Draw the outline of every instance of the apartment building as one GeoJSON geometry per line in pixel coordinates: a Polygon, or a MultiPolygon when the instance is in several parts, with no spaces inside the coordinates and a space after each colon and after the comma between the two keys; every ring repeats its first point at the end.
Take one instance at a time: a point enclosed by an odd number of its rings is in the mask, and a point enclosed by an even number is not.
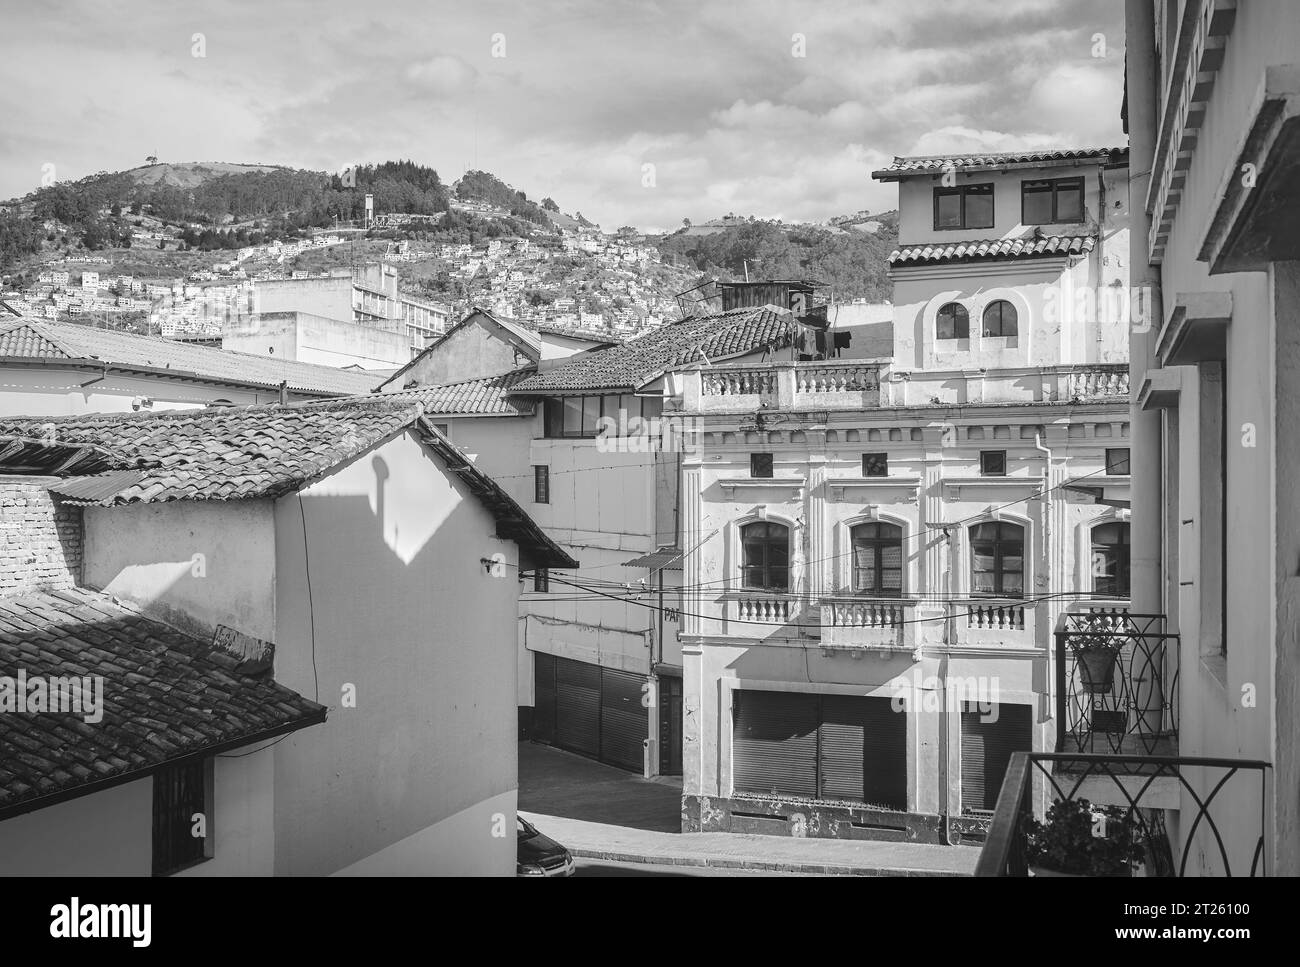
{"type": "Polygon", "coordinates": [[[1299,517],[1294,492],[1300,461],[1293,434],[1300,414],[1300,232],[1300,17],[1284,0],[1132,2],[1127,5],[1127,78],[1125,118],[1132,145],[1132,277],[1156,309],[1150,325],[1132,329],[1133,429],[1133,611],[1156,614],[1171,632],[1168,650],[1179,666],[1175,694],[1182,718],[1167,772],[1166,823],[1174,857],[1190,875],[1300,874],[1300,641],[1299,517]]]}
{"type": "Polygon", "coordinates": [[[699,436],[682,461],[682,542],[695,542],[685,556],[681,613],[684,696],[683,829],[958,843],[984,837],[1012,752],[1053,749],[1061,710],[1053,683],[1053,639],[1060,616],[1076,610],[1123,612],[1129,593],[1129,426],[1125,317],[1102,296],[1127,284],[1126,151],[1099,149],[1010,155],[901,158],[873,176],[899,185],[900,247],[891,257],[893,346],[891,356],[696,366],[672,376],[681,414],[699,436]]]}
{"type": "Polygon", "coordinates": [[[340,367],[355,365],[366,369],[394,369],[408,363],[446,331],[447,311],[441,306],[400,293],[396,269],[381,262],[353,270],[335,270],[326,276],[259,281],[254,284],[246,310],[229,316],[221,324],[224,348],[340,367]]]}

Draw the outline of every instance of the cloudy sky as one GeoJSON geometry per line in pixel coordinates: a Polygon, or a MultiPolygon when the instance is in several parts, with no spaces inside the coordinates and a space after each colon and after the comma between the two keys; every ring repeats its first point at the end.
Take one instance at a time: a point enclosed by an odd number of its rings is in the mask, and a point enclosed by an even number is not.
{"type": "Polygon", "coordinates": [[[489,170],[538,199],[550,194],[568,213],[578,210],[605,226],[667,228],[732,212],[799,221],[895,207],[896,186],[875,184],[868,174],[897,154],[1119,144],[1123,51],[1122,4],[1082,0],[823,0],[776,3],[765,0],[411,0],[205,0],[82,0],[8,6],[0,86],[0,199],[37,188],[47,164],[59,180],[138,166],[153,152],[165,161],[219,160],[335,170],[349,164],[408,157],[434,166],[449,183],[470,167],[489,170]]]}

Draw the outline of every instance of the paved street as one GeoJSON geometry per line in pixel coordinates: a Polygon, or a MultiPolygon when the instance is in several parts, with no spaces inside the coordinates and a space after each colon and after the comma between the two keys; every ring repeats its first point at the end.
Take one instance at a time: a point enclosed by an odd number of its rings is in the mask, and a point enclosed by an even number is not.
{"type": "Polygon", "coordinates": [[[520,776],[519,811],[544,833],[569,848],[579,862],[578,875],[619,876],[715,876],[759,874],[971,876],[979,853],[977,848],[860,840],[810,839],[730,833],[681,833],[679,822],[680,787],[670,782],[654,781],[553,748],[526,742],[519,745],[520,776]]]}
{"type": "Polygon", "coordinates": [[[578,861],[575,876],[582,877],[678,877],[791,876],[802,876],[806,874],[776,872],[767,870],[721,869],[695,866],[667,865],[582,859],[578,861]]]}
{"type": "Polygon", "coordinates": [[[655,831],[676,832],[680,830],[680,784],[646,780],[637,775],[537,743],[523,742],[519,744],[519,809],[528,812],[655,831]]]}

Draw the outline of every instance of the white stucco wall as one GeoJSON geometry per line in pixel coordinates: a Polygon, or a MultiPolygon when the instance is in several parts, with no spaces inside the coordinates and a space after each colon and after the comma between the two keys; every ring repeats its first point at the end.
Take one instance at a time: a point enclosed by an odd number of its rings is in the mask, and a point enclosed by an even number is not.
{"type": "Polygon", "coordinates": [[[0,875],[49,876],[151,875],[152,868],[152,778],[145,778],[0,822],[0,875]]]}
{"type": "Polygon", "coordinates": [[[270,501],[177,501],[163,503],[85,509],[85,546],[84,581],[88,585],[134,601],[165,621],[201,635],[209,635],[218,623],[261,639],[275,640],[275,562],[273,510],[270,501]]]}
{"type": "MultiPolygon", "coordinates": [[[[517,547],[495,537],[495,520],[411,434],[404,433],[345,464],[298,495],[281,498],[275,506],[277,679],[330,707],[329,721],[276,746],[276,870],[288,874],[330,873],[347,868],[408,839],[425,860],[386,854],[373,863],[407,872],[437,873],[439,859],[428,846],[442,835],[421,831],[517,788],[516,663],[517,547]],[[503,578],[489,575],[480,560],[500,553],[507,564],[503,578]],[[355,688],[355,708],[344,703],[345,685],[355,688]]],[[[459,837],[461,850],[481,851],[483,872],[513,875],[513,866],[486,824],[459,837]]]]}
{"type": "Polygon", "coordinates": [[[215,400],[225,400],[238,405],[278,401],[278,390],[272,388],[256,391],[230,386],[204,384],[171,378],[132,377],[114,374],[87,386],[80,385],[96,379],[100,374],[90,370],[74,370],[40,367],[0,366],[0,416],[61,416],[100,412],[133,412],[132,401],[145,396],[153,401],[152,411],[199,408],[215,400]]]}

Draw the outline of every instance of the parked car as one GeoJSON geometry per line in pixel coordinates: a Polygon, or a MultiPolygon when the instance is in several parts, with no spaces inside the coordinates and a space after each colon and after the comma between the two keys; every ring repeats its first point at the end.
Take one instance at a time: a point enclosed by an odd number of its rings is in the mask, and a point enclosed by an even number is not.
{"type": "Polygon", "coordinates": [[[560,877],[574,875],[575,864],[571,853],[560,844],[541,833],[530,823],[521,817],[517,817],[517,877],[560,877]]]}

